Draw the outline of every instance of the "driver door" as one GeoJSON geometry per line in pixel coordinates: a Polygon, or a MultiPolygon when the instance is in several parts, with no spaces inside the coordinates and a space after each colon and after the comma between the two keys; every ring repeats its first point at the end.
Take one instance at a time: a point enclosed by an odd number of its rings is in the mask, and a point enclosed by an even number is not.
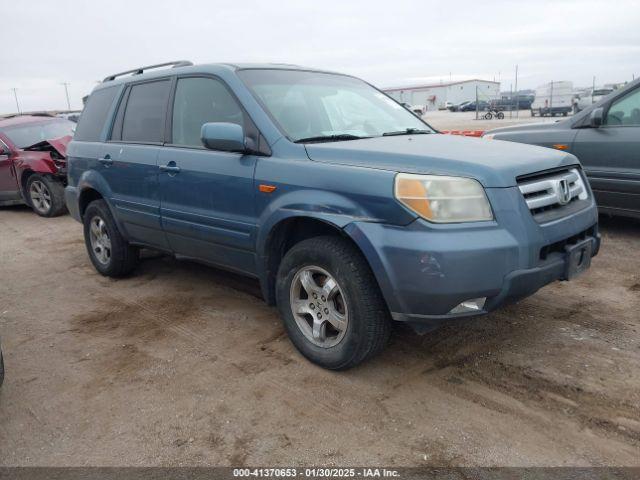
{"type": "Polygon", "coordinates": [[[573,152],[582,162],[599,206],[609,210],[613,213],[640,213],[640,86],[613,100],[605,110],[603,125],[598,128],[581,128],[575,138],[573,152]]]}

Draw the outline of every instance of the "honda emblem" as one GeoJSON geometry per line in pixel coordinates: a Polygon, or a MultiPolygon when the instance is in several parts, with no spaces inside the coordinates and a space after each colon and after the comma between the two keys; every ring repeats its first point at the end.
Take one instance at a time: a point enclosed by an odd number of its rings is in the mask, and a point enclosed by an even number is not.
{"type": "Polygon", "coordinates": [[[565,205],[569,203],[571,199],[571,193],[569,183],[567,179],[560,179],[557,184],[557,191],[558,203],[561,205],[565,205]]]}

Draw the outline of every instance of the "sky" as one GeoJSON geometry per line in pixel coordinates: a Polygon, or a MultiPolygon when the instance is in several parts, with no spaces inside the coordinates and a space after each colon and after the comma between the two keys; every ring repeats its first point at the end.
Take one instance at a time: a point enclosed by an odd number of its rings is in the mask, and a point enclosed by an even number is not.
{"type": "Polygon", "coordinates": [[[381,88],[475,78],[499,81],[506,92],[515,82],[515,65],[519,66],[518,87],[532,88],[550,81],[571,80],[576,87],[592,85],[594,75],[598,84],[629,81],[640,74],[640,0],[591,1],[587,0],[438,1],[420,0],[355,1],[323,0],[238,1],[216,0],[110,0],[100,1],[60,0],[0,0],[0,16],[3,20],[0,60],[0,113],[16,112],[15,87],[21,111],[67,109],[64,83],[68,83],[71,109],[82,107],[81,99],[106,75],[150,64],[182,59],[200,63],[227,62],[270,62],[295,64],[347,73],[364,79],[381,88]]]}

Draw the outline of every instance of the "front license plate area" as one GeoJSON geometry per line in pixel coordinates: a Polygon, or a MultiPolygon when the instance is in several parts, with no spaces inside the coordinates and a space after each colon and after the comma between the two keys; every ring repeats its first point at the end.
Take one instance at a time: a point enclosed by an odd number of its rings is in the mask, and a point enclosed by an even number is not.
{"type": "Polygon", "coordinates": [[[592,254],[593,243],[592,239],[588,239],[576,244],[565,247],[567,255],[566,260],[566,266],[565,277],[567,280],[571,280],[579,276],[590,267],[592,254]]]}

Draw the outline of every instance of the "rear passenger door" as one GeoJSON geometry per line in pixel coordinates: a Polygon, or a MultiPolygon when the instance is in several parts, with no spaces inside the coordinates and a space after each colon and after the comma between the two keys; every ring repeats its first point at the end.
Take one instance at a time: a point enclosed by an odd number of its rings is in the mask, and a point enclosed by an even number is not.
{"type": "Polygon", "coordinates": [[[134,242],[169,250],[168,244],[160,224],[160,203],[157,159],[164,140],[166,111],[172,82],[170,78],[129,85],[119,104],[110,139],[102,149],[99,167],[103,176],[107,181],[112,191],[112,204],[129,240],[134,242]]]}
{"type": "Polygon", "coordinates": [[[171,247],[175,253],[205,261],[250,274],[255,272],[254,244],[255,224],[254,190],[253,183],[254,168],[257,160],[256,156],[205,149],[200,139],[201,126],[208,122],[228,122],[240,124],[247,130],[251,121],[227,86],[217,78],[201,76],[177,78],[169,115],[169,124],[167,130],[168,142],[161,151],[158,160],[159,166],[177,167],[178,171],[160,172],[161,210],[163,227],[171,247]]]}
{"type": "Polygon", "coordinates": [[[631,211],[640,212],[640,86],[615,99],[605,109],[604,124],[598,128],[585,128],[579,129],[575,139],[573,153],[581,160],[597,199],[599,205],[621,211],[631,211]]]}

